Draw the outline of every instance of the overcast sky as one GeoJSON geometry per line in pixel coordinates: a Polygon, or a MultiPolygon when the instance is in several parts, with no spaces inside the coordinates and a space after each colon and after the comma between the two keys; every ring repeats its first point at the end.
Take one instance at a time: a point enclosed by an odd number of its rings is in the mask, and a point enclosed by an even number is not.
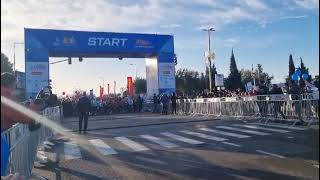
{"type": "MultiPolygon", "coordinates": [[[[310,70],[312,75],[319,74],[319,12],[319,0],[230,0],[135,0],[17,0],[1,0],[1,51],[7,55],[13,62],[13,42],[23,42],[23,27],[74,30],[151,33],[174,35],[175,50],[178,57],[178,63],[177,68],[187,68],[201,71],[205,70],[204,52],[207,47],[206,34],[200,30],[204,27],[213,27],[217,30],[213,34],[212,50],[216,53],[215,61],[218,72],[226,76],[229,72],[231,49],[233,47],[238,68],[251,68],[251,64],[261,63],[265,71],[275,76],[274,83],[282,82],[288,73],[288,61],[289,53],[293,54],[295,64],[298,66],[300,55],[303,59],[305,64],[310,70]]],[[[76,61],[71,65],[64,63],[57,64],[50,66],[50,77],[53,81],[54,91],[60,95],[62,91],[70,92],[77,87],[85,90],[94,89],[97,94],[102,81],[100,77],[104,77],[105,82],[113,85],[113,81],[117,81],[117,92],[121,86],[126,87],[126,76],[135,75],[135,67],[128,64],[136,64],[138,76],[145,77],[145,59],[126,59],[122,60],[100,58],[102,59],[86,59],[81,63],[76,61]]],[[[24,45],[17,45],[16,51],[17,57],[16,69],[24,71],[24,45]]],[[[49,59],[52,61],[60,59],[49,59]]]]}

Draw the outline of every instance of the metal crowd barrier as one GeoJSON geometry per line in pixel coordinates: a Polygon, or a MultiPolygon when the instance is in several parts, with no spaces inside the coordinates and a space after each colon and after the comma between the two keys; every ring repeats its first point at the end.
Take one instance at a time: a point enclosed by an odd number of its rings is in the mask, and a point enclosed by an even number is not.
{"type": "Polygon", "coordinates": [[[239,97],[206,98],[190,99],[181,99],[177,101],[177,113],[185,115],[195,115],[199,114],[204,115],[223,116],[230,117],[256,117],[261,119],[261,121],[265,120],[266,124],[270,120],[274,119],[290,121],[295,125],[297,122],[301,121],[306,122],[309,127],[313,122],[319,122],[319,112],[318,108],[319,98],[319,92],[311,94],[295,95],[269,95],[261,96],[239,97]]]}
{"type": "MultiPolygon", "coordinates": [[[[34,166],[35,161],[37,160],[36,156],[38,151],[39,150],[43,149],[43,142],[53,137],[54,133],[51,129],[44,126],[43,125],[38,129],[34,131],[29,131],[28,126],[24,124],[16,124],[5,132],[7,138],[10,145],[10,155],[8,165],[8,173],[15,173],[17,172],[24,175],[28,180],[32,174],[32,170],[34,166]]],[[[60,108],[58,107],[50,107],[45,109],[41,114],[58,123],[60,122],[61,118],[60,112],[60,108]]]]}

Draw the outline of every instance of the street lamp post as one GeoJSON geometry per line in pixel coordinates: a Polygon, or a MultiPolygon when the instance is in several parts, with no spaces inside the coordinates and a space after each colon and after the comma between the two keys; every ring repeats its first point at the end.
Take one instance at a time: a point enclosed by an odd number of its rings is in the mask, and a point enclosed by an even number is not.
{"type": "Polygon", "coordinates": [[[15,73],[16,68],[15,67],[16,62],[15,64],[16,61],[16,59],[15,56],[16,58],[15,52],[15,48],[17,44],[25,44],[21,42],[14,42],[13,45],[14,56],[13,61],[13,70],[15,73]]]}
{"type": "Polygon", "coordinates": [[[210,40],[211,31],[215,31],[214,28],[208,28],[206,29],[202,29],[203,31],[207,31],[208,33],[208,54],[207,56],[209,64],[209,91],[212,92],[212,80],[211,73],[212,69],[211,64],[212,63],[211,60],[212,56],[211,58],[211,40],[210,42],[211,38],[210,40]]]}

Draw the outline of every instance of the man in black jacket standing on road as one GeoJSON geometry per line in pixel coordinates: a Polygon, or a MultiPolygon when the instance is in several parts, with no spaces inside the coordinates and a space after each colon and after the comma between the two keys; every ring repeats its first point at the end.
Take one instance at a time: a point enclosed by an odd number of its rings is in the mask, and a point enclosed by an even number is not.
{"type": "Polygon", "coordinates": [[[77,104],[77,108],[79,115],[79,133],[81,133],[82,129],[82,122],[84,119],[84,132],[85,134],[87,130],[88,120],[89,113],[91,109],[91,103],[89,99],[86,95],[86,92],[83,92],[83,96],[79,98],[79,100],[77,104]]]}
{"type": "Polygon", "coordinates": [[[176,114],[176,100],[177,98],[174,92],[172,96],[171,95],[172,109],[172,114],[176,114]]]}

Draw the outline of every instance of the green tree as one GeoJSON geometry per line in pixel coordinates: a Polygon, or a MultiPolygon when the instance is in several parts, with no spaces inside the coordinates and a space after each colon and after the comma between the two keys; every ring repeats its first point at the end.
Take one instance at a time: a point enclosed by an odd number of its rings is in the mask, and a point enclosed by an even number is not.
{"type": "Polygon", "coordinates": [[[274,77],[263,71],[263,68],[261,64],[257,64],[257,68],[256,68],[254,73],[252,73],[252,70],[246,69],[241,69],[241,71],[240,71],[242,83],[245,84],[249,82],[253,82],[253,79],[255,79],[256,83],[256,85],[261,86],[266,86],[268,87],[271,83],[271,81],[274,77]]]}
{"type": "Polygon", "coordinates": [[[241,80],[241,75],[238,70],[237,67],[235,59],[233,52],[233,48],[230,60],[230,73],[226,81],[226,88],[230,90],[235,90],[239,88],[242,89],[244,88],[242,83],[241,80]]]}
{"type": "MultiPolygon", "coordinates": [[[[305,66],[301,57],[300,58],[300,66],[299,68],[301,72],[299,83],[300,88],[301,88],[305,87],[305,83],[302,77],[303,74],[308,73],[309,73],[309,69],[305,66]]],[[[309,74],[307,81],[310,82],[312,81],[311,75],[309,74]]]]}
{"type": "Polygon", "coordinates": [[[10,62],[8,58],[5,54],[1,52],[1,73],[6,72],[14,73],[13,72],[12,63],[10,62]]]}
{"type": "Polygon", "coordinates": [[[191,70],[185,69],[178,69],[176,73],[176,91],[179,93],[186,93],[190,94],[193,93],[197,93],[203,90],[204,88],[204,83],[206,79],[203,73],[200,74],[199,72],[191,70]]]}
{"type": "Polygon", "coordinates": [[[291,77],[292,77],[292,74],[294,74],[296,69],[294,63],[293,58],[291,53],[289,56],[289,70],[287,78],[285,80],[286,84],[289,85],[293,83],[295,83],[295,81],[293,81],[291,77]]]}
{"type": "Polygon", "coordinates": [[[254,77],[256,81],[256,84],[260,86],[263,85],[267,86],[271,85],[271,81],[274,77],[263,71],[263,68],[261,64],[257,64],[257,69],[255,70],[254,77]]]}
{"type": "Polygon", "coordinates": [[[292,54],[290,54],[289,57],[289,79],[291,80],[292,73],[293,75],[295,72],[295,66],[293,60],[292,54]]]}
{"type": "Polygon", "coordinates": [[[253,79],[251,70],[247,69],[241,69],[240,72],[241,76],[241,80],[243,84],[247,84],[249,82],[253,82],[253,79]]]}
{"type": "Polygon", "coordinates": [[[146,85],[146,79],[145,79],[138,77],[137,77],[134,82],[135,94],[147,93],[145,92],[147,92],[146,85]]]}

